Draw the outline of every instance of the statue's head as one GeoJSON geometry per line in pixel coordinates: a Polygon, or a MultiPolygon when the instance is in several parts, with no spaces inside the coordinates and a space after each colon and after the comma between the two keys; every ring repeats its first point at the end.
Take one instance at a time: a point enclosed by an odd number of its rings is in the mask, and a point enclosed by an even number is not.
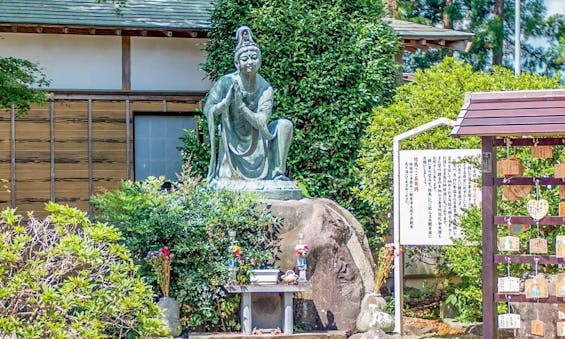
{"type": "Polygon", "coordinates": [[[260,67],[261,63],[261,51],[258,45],[254,42],[252,33],[251,29],[247,26],[242,26],[238,28],[236,35],[237,43],[234,52],[234,63],[236,67],[240,71],[242,71],[241,68],[244,64],[248,64],[249,61],[254,65],[256,70],[260,67]]]}

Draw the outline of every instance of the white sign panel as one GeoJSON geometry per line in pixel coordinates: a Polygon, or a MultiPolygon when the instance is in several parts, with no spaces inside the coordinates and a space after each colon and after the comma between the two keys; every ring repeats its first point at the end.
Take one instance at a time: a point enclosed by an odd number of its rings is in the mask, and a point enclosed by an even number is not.
{"type": "Polygon", "coordinates": [[[400,151],[400,171],[399,186],[400,202],[400,245],[452,245],[451,238],[459,237],[459,228],[453,224],[459,214],[461,208],[467,208],[480,203],[481,193],[479,185],[476,181],[480,174],[479,169],[466,162],[461,162],[464,158],[475,157],[478,161],[481,151],[477,149],[444,149],[440,150],[432,150],[400,151]]]}

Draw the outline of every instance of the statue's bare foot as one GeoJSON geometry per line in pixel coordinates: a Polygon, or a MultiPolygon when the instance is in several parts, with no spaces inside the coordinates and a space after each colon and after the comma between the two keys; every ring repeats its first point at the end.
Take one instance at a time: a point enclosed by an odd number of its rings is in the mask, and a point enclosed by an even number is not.
{"type": "Polygon", "coordinates": [[[278,175],[276,175],[273,179],[273,180],[282,181],[291,181],[287,176],[280,174],[278,175]]]}

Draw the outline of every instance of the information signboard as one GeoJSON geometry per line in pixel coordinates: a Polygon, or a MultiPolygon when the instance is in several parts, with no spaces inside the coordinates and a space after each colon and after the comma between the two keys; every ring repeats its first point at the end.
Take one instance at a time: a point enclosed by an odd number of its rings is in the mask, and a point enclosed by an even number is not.
{"type": "Polygon", "coordinates": [[[480,204],[481,192],[477,179],[480,175],[480,170],[464,159],[474,157],[477,163],[481,153],[480,149],[441,149],[439,150],[410,150],[400,151],[399,173],[400,193],[400,245],[452,245],[451,238],[459,237],[459,228],[453,223],[461,212],[461,209],[480,204]]]}

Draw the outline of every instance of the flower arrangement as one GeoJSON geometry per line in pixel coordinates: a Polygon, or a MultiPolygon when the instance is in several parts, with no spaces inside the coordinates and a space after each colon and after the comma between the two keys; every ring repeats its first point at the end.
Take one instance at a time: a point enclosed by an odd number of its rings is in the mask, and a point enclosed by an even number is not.
{"type": "Polygon", "coordinates": [[[307,256],[310,250],[310,246],[307,244],[297,244],[295,247],[295,254],[298,256],[307,256]]]}
{"type": "Polygon", "coordinates": [[[240,261],[243,260],[242,252],[241,251],[241,247],[239,245],[236,245],[232,246],[232,254],[240,260],[240,261]]]}
{"type": "Polygon", "coordinates": [[[395,254],[394,245],[389,243],[382,247],[380,249],[378,253],[378,259],[376,272],[375,277],[375,285],[374,289],[375,293],[379,293],[380,290],[385,279],[389,277],[391,272],[393,259],[395,254]]]}
{"type": "Polygon", "coordinates": [[[169,248],[165,246],[156,251],[149,251],[145,259],[153,269],[156,275],[157,281],[159,285],[164,297],[169,297],[170,276],[171,262],[174,257],[169,248]]]}

